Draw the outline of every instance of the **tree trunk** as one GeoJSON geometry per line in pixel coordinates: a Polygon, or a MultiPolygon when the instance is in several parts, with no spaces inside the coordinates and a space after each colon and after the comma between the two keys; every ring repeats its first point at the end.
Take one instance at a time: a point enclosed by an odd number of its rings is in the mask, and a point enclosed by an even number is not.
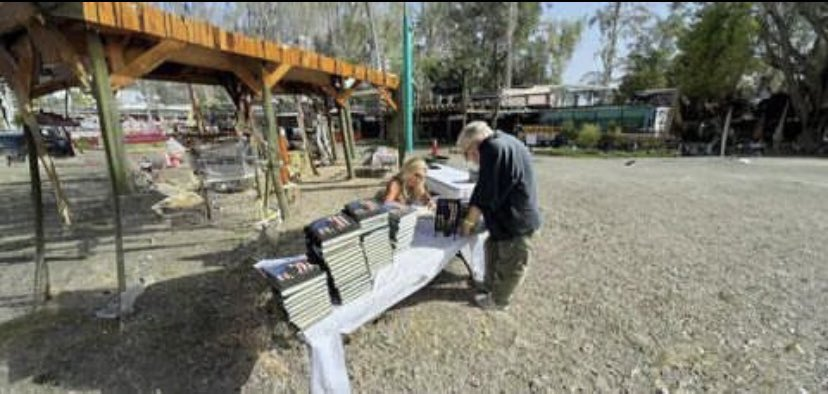
{"type": "Polygon", "coordinates": [[[372,60],[374,67],[378,69],[384,69],[381,58],[381,52],[375,26],[375,22],[371,10],[371,2],[363,2],[365,9],[371,36],[372,60]]]}
{"type": "Polygon", "coordinates": [[[604,72],[602,78],[602,84],[607,87],[612,81],[612,75],[614,67],[616,53],[618,40],[618,33],[619,29],[618,26],[621,12],[622,2],[615,2],[611,22],[611,26],[609,34],[609,45],[605,54],[604,60],[604,72]]]}
{"type": "Polygon", "coordinates": [[[778,152],[780,148],[780,145],[784,137],[783,133],[790,105],[790,100],[787,100],[784,108],[772,138],[772,142],[773,150],[778,152]]]}
{"type": "Polygon", "coordinates": [[[728,138],[733,109],[733,106],[731,105],[727,113],[724,126],[722,133],[721,142],[720,156],[723,157],[725,156],[726,147],[727,139],[728,138]]]}
{"type": "Polygon", "coordinates": [[[506,60],[504,81],[503,86],[506,88],[511,88],[512,84],[513,64],[513,45],[514,35],[517,23],[518,11],[518,2],[509,2],[508,4],[509,8],[507,33],[506,40],[506,60]]]}

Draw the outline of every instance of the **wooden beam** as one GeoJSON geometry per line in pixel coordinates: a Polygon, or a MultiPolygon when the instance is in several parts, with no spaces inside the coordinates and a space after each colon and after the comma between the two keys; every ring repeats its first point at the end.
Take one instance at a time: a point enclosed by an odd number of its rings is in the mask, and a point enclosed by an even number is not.
{"type": "Polygon", "coordinates": [[[354,93],[354,89],[353,88],[351,89],[346,89],[340,92],[340,93],[336,99],[337,101],[342,102],[347,102],[352,94],[354,93]]]}
{"type": "Polygon", "coordinates": [[[264,77],[265,86],[269,89],[271,89],[280,82],[291,68],[292,66],[284,63],[279,65],[276,69],[271,72],[268,72],[264,77]]]}
{"type": "Polygon", "coordinates": [[[146,75],[141,79],[171,82],[179,82],[186,81],[193,84],[202,85],[222,85],[222,82],[220,78],[216,76],[205,75],[201,74],[195,74],[161,73],[153,72],[146,75]]]}
{"type": "Polygon", "coordinates": [[[40,84],[32,88],[31,92],[31,96],[33,99],[50,94],[57,91],[67,89],[71,87],[75,87],[80,86],[80,82],[74,77],[70,79],[54,80],[40,84]]]}
{"type": "Polygon", "coordinates": [[[382,100],[386,102],[386,104],[390,107],[395,111],[399,110],[396,103],[393,99],[391,95],[386,88],[378,87],[376,89],[382,100]]]}
{"type": "Polygon", "coordinates": [[[324,93],[333,98],[340,107],[346,106],[348,100],[353,93],[355,89],[346,89],[338,92],[335,88],[330,86],[324,85],[320,87],[324,93]]]}
{"type": "Polygon", "coordinates": [[[187,44],[178,41],[166,39],[157,44],[120,69],[115,70],[111,78],[111,89],[116,90],[132,83],[137,79],[150,72],[165,61],[175,52],[183,49],[187,44]]]}
{"type": "Polygon", "coordinates": [[[196,67],[231,72],[255,94],[259,94],[262,88],[262,84],[259,79],[253,71],[247,60],[243,58],[192,46],[187,47],[172,54],[167,61],[196,67]]]}
{"type": "Polygon", "coordinates": [[[3,10],[4,16],[0,20],[0,36],[26,26],[31,18],[35,15],[37,11],[33,3],[29,2],[5,2],[7,3],[2,3],[4,7],[3,10]]]}
{"type": "Polygon", "coordinates": [[[257,79],[253,72],[249,69],[240,64],[232,64],[232,70],[233,74],[252,91],[258,95],[261,89],[260,85],[256,83],[257,79]]]}
{"type": "Polygon", "coordinates": [[[44,25],[42,21],[38,20],[33,20],[28,29],[33,44],[44,57],[48,54],[52,57],[56,56],[58,60],[66,66],[85,89],[89,89],[88,80],[88,73],[78,54],[73,47],[69,40],[64,34],[53,27],[44,25]]]}
{"type": "Polygon", "coordinates": [[[24,130],[27,143],[29,168],[31,189],[31,198],[34,209],[35,235],[35,269],[33,293],[35,302],[33,307],[37,307],[50,297],[50,290],[48,269],[48,265],[45,259],[45,245],[44,214],[42,198],[42,182],[40,177],[38,156],[34,134],[34,130],[28,126],[24,126],[24,130]]]}
{"type": "Polygon", "coordinates": [[[47,153],[46,146],[35,118],[30,109],[31,92],[36,66],[36,60],[33,46],[27,36],[16,41],[11,47],[11,53],[0,47],[0,73],[10,84],[15,92],[18,109],[25,126],[33,130],[34,146],[48,176],[53,185],[58,212],[66,224],[71,224],[71,220],[68,202],[63,192],[57,171],[51,158],[47,153]]]}
{"type": "Polygon", "coordinates": [[[286,81],[302,83],[313,86],[324,86],[331,85],[331,75],[319,71],[302,68],[295,65],[284,79],[286,81]]]}
{"type": "Polygon", "coordinates": [[[124,69],[126,65],[125,58],[125,45],[120,41],[115,40],[111,40],[106,43],[105,49],[107,56],[107,60],[109,61],[110,69],[115,71],[119,70],[124,69]]]}
{"type": "Polygon", "coordinates": [[[0,74],[7,82],[15,93],[18,100],[23,99],[28,102],[31,93],[29,87],[24,86],[19,74],[18,71],[18,67],[16,59],[4,48],[0,45],[0,74]]]}

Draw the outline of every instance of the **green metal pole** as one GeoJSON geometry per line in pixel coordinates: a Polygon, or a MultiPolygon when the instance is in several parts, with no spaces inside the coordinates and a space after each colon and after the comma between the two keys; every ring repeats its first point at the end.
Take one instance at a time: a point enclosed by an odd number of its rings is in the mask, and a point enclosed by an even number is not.
{"type": "Polygon", "coordinates": [[[413,151],[413,112],[414,104],[412,84],[413,84],[413,65],[412,30],[410,26],[407,11],[407,6],[404,2],[403,27],[403,76],[402,80],[403,96],[404,131],[405,137],[405,152],[409,153],[413,151]]]}

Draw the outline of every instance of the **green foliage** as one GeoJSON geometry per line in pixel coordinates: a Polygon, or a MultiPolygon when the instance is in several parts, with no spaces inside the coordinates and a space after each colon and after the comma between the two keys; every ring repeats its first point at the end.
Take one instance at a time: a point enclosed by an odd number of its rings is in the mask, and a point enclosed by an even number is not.
{"type": "Polygon", "coordinates": [[[692,99],[703,101],[707,100],[716,101],[731,97],[735,92],[742,77],[757,65],[754,53],[759,25],[752,12],[752,3],[712,3],[701,9],[698,20],[691,27],[687,34],[678,41],[679,54],[674,65],[674,74],[679,87],[683,93],[692,99]]]}
{"type": "Polygon", "coordinates": [[[573,120],[569,119],[563,122],[561,126],[561,133],[564,138],[571,142],[576,140],[578,136],[578,131],[575,124],[573,120]]]}
{"type": "MultiPolygon", "coordinates": [[[[584,20],[577,20],[573,21],[565,20],[553,20],[548,28],[547,40],[549,51],[549,60],[551,72],[548,82],[552,84],[561,84],[564,71],[572,56],[577,45],[580,41],[585,25],[584,20]]],[[[545,62],[541,63],[545,67],[545,62]]],[[[536,83],[541,83],[541,80],[536,83]]]]}
{"type": "Polygon", "coordinates": [[[598,143],[601,138],[601,133],[600,129],[597,125],[593,124],[585,124],[582,125],[577,137],[577,145],[583,148],[594,148],[598,143]]]}

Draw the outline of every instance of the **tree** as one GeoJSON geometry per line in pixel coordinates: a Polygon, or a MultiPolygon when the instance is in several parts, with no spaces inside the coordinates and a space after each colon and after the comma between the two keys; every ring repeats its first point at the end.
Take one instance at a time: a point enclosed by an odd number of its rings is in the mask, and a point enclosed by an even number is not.
{"type": "Polygon", "coordinates": [[[747,73],[756,67],[757,62],[753,52],[756,41],[758,25],[752,11],[752,3],[711,3],[702,8],[697,19],[690,29],[678,42],[679,53],[674,64],[674,75],[681,93],[691,99],[691,109],[702,114],[712,110],[714,124],[720,124],[721,116],[724,116],[724,126],[719,128],[722,133],[721,155],[725,155],[725,149],[733,107],[726,102],[736,99],[738,85],[747,73]],[[726,116],[723,112],[727,108],[726,116]]]}
{"type": "Polygon", "coordinates": [[[623,38],[633,38],[640,34],[640,29],[652,15],[644,5],[624,2],[608,2],[604,7],[596,11],[589,21],[590,26],[598,25],[602,38],[602,48],[598,54],[602,64],[602,71],[598,74],[587,74],[584,78],[593,83],[598,83],[608,87],[614,80],[614,74],[619,65],[617,53],[619,41],[623,38]]]}
{"type": "Polygon", "coordinates": [[[621,98],[626,99],[630,98],[637,92],[648,89],[666,88],[670,85],[667,72],[671,66],[670,55],[664,50],[655,49],[642,53],[631,53],[628,57],[626,63],[627,73],[623,76],[619,87],[619,91],[621,98]]]}
{"type": "Polygon", "coordinates": [[[808,151],[816,149],[823,138],[828,118],[828,80],[828,3],[762,3],[759,8],[761,42],[765,61],[783,75],[785,88],[790,97],[792,109],[796,112],[802,126],[799,143],[808,151]]]}
{"type": "Polygon", "coordinates": [[[574,53],[574,51],[581,39],[585,22],[582,20],[569,21],[565,20],[553,20],[549,27],[547,36],[550,58],[550,69],[549,82],[553,84],[558,84],[562,83],[563,74],[574,53]]]}
{"type": "Polygon", "coordinates": [[[377,35],[374,18],[372,17],[371,6],[371,2],[364,2],[365,11],[368,22],[370,32],[371,44],[371,52],[372,64],[375,68],[379,69],[383,69],[384,65],[381,59],[381,52],[382,52],[377,35]]]}
{"type": "Polygon", "coordinates": [[[748,3],[712,3],[702,9],[698,19],[678,42],[679,53],[674,64],[674,74],[678,85],[684,95],[699,102],[717,102],[734,97],[741,78],[756,65],[753,49],[756,42],[758,24],[752,13],[752,5],[748,3]]]}
{"type": "Polygon", "coordinates": [[[625,73],[619,86],[620,98],[626,100],[633,96],[636,92],[647,89],[664,88],[672,86],[673,82],[670,73],[672,66],[673,59],[677,51],[677,40],[686,31],[685,16],[679,11],[675,10],[665,18],[655,18],[651,25],[644,27],[642,32],[630,46],[630,51],[624,63],[625,73]]]}
{"type": "MultiPolygon", "coordinates": [[[[509,7],[507,3],[451,3],[443,5],[433,4],[424,9],[418,23],[426,34],[425,42],[432,48],[428,50],[429,57],[425,62],[431,68],[425,71],[427,76],[436,86],[464,86],[481,91],[493,91],[503,84],[508,55],[506,51],[508,23],[503,23],[508,17],[509,7]],[[436,15],[443,24],[435,25],[424,18],[436,15]]],[[[513,61],[518,64],[529,45],[531,35],[538,27],[541,11],[540,2],[523,2],[516,5],[517,11],[517,20],[512,38],[513,53],[513,61]]]]}
{"type": "Polygon", "coordinates": [[[509,8],[507,20],[508,26],[507,25],[506,52],[506,59],[504,83],[504,87],[511,88],[513,79],[514,51],[514,36],[516,28],[518,13],[517,15],[518,6],[518,2],[509,2],[508,5],[509,8]]]}

